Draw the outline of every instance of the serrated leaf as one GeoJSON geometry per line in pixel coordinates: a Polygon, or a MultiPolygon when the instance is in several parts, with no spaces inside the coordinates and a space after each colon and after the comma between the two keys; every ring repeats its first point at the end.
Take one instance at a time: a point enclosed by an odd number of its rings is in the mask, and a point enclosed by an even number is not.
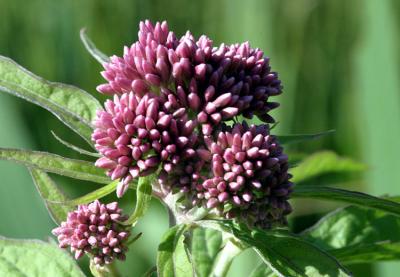
{"type": "Polygon", "coordinates": [[[320,138],[324,136],[329,135],[335,132],[335,130],[329,130],[327,131],[314,134],[304,134],[284,135],[277,135],[278,141],[282,144],[292,144],[306,141],[313,140],[320,138]]]}
{"type": "Polygon", "coordinates": [[[57,136],[55,132],[51,131],[51,133],[55,138],[57,140],[62,144],[71,149],[81,154],[94,157],[100,157],[100,154],[91,152],[76,146],[62,139],[58,136],[57,136]]]}
{"type": "Polygon", "coordinates": [[[183,235],[187,228],[187,225],[176,225],[168,230],[164,235],[158,248],[157,261],[157,271],[159,277],[186,277],[193,276],[193,269],[189,258],[184,245],[184,237],[183,235]]]}
{"type": "Polygon", "coordinates": [[[330,213],[324,217],[316,224],[302,233],[302,236],[307,240],[324,248],[344,263],[369,263],[375,261],[400,259],[400,218],[377,210],[370,210],[355,206],[349,206],[330,213]]]}
{"type": "Polygon", "coordinates": [[[155,177],[152,173],[152,175],[141,177],[139,179],[136,192],[136,204],[134,212],[132,214],[124,224],[131,225],[132,225],[136,224],[137,220],[143,216],[147,210],[150,204],[152,197],[152,184],[155,178],[155,177]]]}
{"type": "Polygon", "coordinates": [[[57,174],[77,179],[100,183],[107,184],[111,181],[105,174],[103,170],[96,167],[90,162],[79,160],[66,158],[55,154],[44,152],[25,150],[0,148],[0,159],[13,161],[24,165],[30,167],[48,172],[57,174]]]}
{"type": "Polygon", "coordinates": [[[307,198],[322,199],[332,201],[338,201],[361,206],[374,209],[380,210],[394,214],[400,215],[400,204],[392,201],[372,196],[364,193],[352,191],[329,187],[311,186],[297,186],[291,194],[291,198],[307,198]]]}
{"type": "Polygon", "coordinates": [[[64,201],[66,202],[52,201],[48,201],[55,204],[56,204],[68,206],[74,206],[83,204],[87,204],[94,201],[94,200],[99,199],[106,196],[115,191],[117,186],[120,180],[116,180],[104,186],[85,195],[72,200],[64,201]]]}
{"type": "Polygon", "coordinates": [[[207,277],[211,275],[216,258],[223,245],[222,235],[219,231],[211,229],[205,228],[197,228],[193,230],[191,244],[191,248],[192,258],[196,274],[196,276],[203,277],[207,277]]]}
{"type": "Polygon", "coordinates": [[[74,209],[74,207],[70,205],[61,205],[50,202],[53,201],[65,202],[69,200],[57,186],[55,182],[44,172],[37,169],[29,168],[29,170],[35,185],[41,196],[44,200],[47,208],[53,220],[58,224],[66,220],[68,212],[74,209]]]}
{"type": "Polygon", "coordinates": [[[85,276],[71,256],[65,251],[52,244],[36,240],[23,240],[9,239],[4,237],[0,237],[0,276],[8,276],[23,277],[27,276],[60,277],[83,277],[85,276]]]}
{"type": "Polygon", "coordinates": [[[99,50],[88,36],[87,36],[85,27],[84,29],[83,27],[80,32],[80,37],[87,51],[101,64],[108,62],[109,62],[110,58],[99,50]]]}
{"type": "Polygon", "coordinates": [[[235,224],[231,221],[226,221],[209,220],[197,222],[202,226],[213,228],[230,233],[242,243],[244,247],[252,247],[259,255],[264,262],[279,276],[303,277],[308,276],[316,277],[321,276],[338,277],[351,275],[334,257],[298,236],[289,233],[288,231],[276,229],[267,231],[253,228],[251,231],[242,225],[235,224]]]}
{"type": "Polygon", "coordinates": [[[318,176],[329,173],[341,173],[360,172],[366,169],[365,165],[348,158],[340,157],[333,152],[329,151],[323,151],[312,154],[301,162],[295,167],[290,169],[290,173],[293,175],[292,182],[299,183],[318,176]]]}
{"type": "Polygon", "coordinates": [[[97,109],[102,109],[100,103],[92,96],[86,92],[76,87],[59,83],[55,83],[47,81],[35,75],[22,67],[7,57],[0,56],[0,90],[22,98],[46,109],[52,113],[64,123],[82,137],[91,145],[91,134],[93,130],[91,123],[95,117],[97,109]]]}

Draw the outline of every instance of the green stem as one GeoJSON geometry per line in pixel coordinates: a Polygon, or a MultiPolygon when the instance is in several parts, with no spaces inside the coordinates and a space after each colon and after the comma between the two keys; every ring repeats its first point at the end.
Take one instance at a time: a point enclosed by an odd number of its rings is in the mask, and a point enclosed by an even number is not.
{"type": "Polygon", "coordinates": [[[233,261],[233,259],[243,251],[243,248],[230,239],[228,239],[227,242],[224,247],[217,256],[213,267],[213,276],[218,277],[223,277],[227,276],[227,274],[233,261]]]}
{"type": "Polygon", "coordinates": [[[170,228],[176,225],[177,224],[176,219],[174,212],[170,209],[171,208],[167,206],[167,208],[169,219],[169,226],[170,228]]]}
{"type": "Polygon", "coordinates": [[[113,263],[106,265],[100,267],[94,264],[92,260],[91,259],[90,265],[90,269],[93,276],[98,277],[120,277],[121,275],[118,270],[115,264],[116,263],[113,263]]]}
{"type": "Polygon", "coordinates": [[[112,263],[108,265],[108,268],[110,273],[110,277],[118,277],[122,275],[120,274],[118,269],[117,268],[115,263],[112,263]]]}

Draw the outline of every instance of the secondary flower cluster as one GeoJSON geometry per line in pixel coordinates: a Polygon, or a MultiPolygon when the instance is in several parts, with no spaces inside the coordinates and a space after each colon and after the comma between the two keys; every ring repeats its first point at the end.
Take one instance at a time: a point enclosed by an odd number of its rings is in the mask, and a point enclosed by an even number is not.
{"type": "Polygon", "coordinates": [[[60,227],[55,228],[52,233],[58,237],[59,243],[59,247],[63,248],[70,246],[72,251],[75,252],[75,258],[78,259],[85,253],[92,255],[94,263],[98,265],[110,264],[115,259],[124,260],[127,249],[125,245],[130,234],[128,226],[124,226],[118,222],[126,220],[126,216],[121,214],[122,210],[118,206],[117,202],[110,203],[106,205],[96,201],[87,205],[80,205],[77,210],[69,213],[66,221],[61,223],[60,227]]]}
{"type": "Polygon", "coordinates": [[[216,142],[207,143],[212,155],[211,165],[213,176],[203,182],[196,195],[197,199],[207,199],[206,204],[208,208],[219,207],[222,212],[230,203],[233,207],[225,214],[231,217],[239,217],[251,225],[267,228],[274,223],[285,224],[284,216],[291,211],[290,204],[286,201],[293,185],[289,182],[287,157],[282,150],[275,138],[269,134],[268,125],[253,126],[249,127],[245,124],[235,124],[232,128],[226,127],[226,132],[220,132],[216,142]]]}
{"type": "Polygon", "coordinates": [[[240,116],[251,119],[255,116],[267,123],[274,122],[269,112],[279,104],[270,101],[270,97],[282,93],[282,85],[276,73],[271,71],[269,60],[261,50],[251,48],[248,42],[240,44],[214,46],[212,41],[204,35],[197,39],[188,32],[179,39],[168,28],[166,22],[153,24],[147,21],[140,23],[139,38],[131,47],[125,47],[123,57],[112,56],[110,62],[104,64],[103,76],[108,82],[97,87],[98,91],[114,98],[105,102],[105,110],[98,111],[92,138],[96,148],[103,156],[95,162],[97,166],[106,169],[111,179],[121,180],[116,193],[120,198],[128,187],[131,179],[158,171],[160,184],[166,191],[183,191],[191,204],[207,207],[228,218],[235,217],[248,223],[266,228],[276,223],[285,223],[285,215],[291,211],[288,200],[292,185],[289,180],[287,157],[275,137],[269,134],[269,125],[249,126],[244,123],[228,127],[240,116]]]}

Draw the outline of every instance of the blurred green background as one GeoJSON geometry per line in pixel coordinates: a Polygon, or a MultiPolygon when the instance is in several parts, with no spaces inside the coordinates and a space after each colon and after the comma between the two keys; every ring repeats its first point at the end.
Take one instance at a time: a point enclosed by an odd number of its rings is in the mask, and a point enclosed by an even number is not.
{"type": "MultiPolygon", "coordinates": [[[[206,34],[217,43],[231,43],[249,40],[253,46],[262,48],[271,59],[272,68],[279,72],[284,85],[284,94],[277,99],[282,105],[276,115],[279,122],[276,133],[311,133],[335,128],[337,133],[327,138],[298,146],[291,151],[309,153],[323,149],[331,149],[342,155],[350,156],[368,164],[369,168],[360,181],[343,184],[377,195],[388,193],[400,196],[400,174],[398,158],[400,154],[400,95],[399,91],[400,63],[400,1],[394,0],[330,0],[212,1],[99,0],[85,1],[55,0],[0,0],[0,54],[10,57],[38,75],[47,79],[76,85],[96,95],[95,86],[103,82],[100,74],[101,66],[86,52],[79,39],[79,28],[86,27],[89,35],[104,53],[121,55],[123,45],[129,45],[137,39],[138,22],[143,19],[168,20],[171,29],[181,36],[189,28],[195,35],[206,34]]],[[[25,168],[11,163],[0,161],[0,234],[9,237],[46,239],[54,225],[50,219],[25,168]]],[[[85,145],[74,134],[64,127],[47,111],[5,94],[0,94],[0,146],[50,151],[70,157],[80,157],[57,142],[50,134],[50,130],[78,145],[85,145]]],[[[167,225],[167,217],[163,208],[155,202],[136,230],[145,232],[143,237],[128,254],[129,263],[119,264],[126,276],[139,276],[154,264],[157,244],[167,225]]],[[[400,263],[354,266],[355,276],[399,276],[400,263]]],[[[229,276],[246,276],[258,261],[251,252],[245,252],[234,264],[229,276]]],[[[81,195],[97,187],[93,184],[58,178],[64,189],[71,197],[81,195]]],[[[326,210],[332,207],[302,201],[300,209],[305,221],[295,225],[304,226],[317,218],[304,216],[319,209],[326,210]]],[[[132,194],[124,198],[130,200],[132,194]]]]}

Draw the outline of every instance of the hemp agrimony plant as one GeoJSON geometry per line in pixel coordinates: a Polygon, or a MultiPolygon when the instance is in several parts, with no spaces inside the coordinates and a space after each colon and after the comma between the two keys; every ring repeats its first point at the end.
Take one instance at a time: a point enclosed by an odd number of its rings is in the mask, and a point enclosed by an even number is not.
{"type": "MultiPolygon", "coordinates": [[[[252,248],[260,257],[260,265],[248,276],[353,276],[345,266],[349,264],[396,259],[400,257],[400,206],[395,198],[379,198],[357,192],[325,186],[308,186],[305,181],[329,173],[338,174],[364,170],[364,165],[327,151],[316,153],[297,162],[282,148],[288,144],[313,139],[331,132],[309,135],[275,135],[270,111],[280,106],[271,98],[282,93],[282,86],[277,73],[271,70],[268,59],[260,49],[251,48],[249,43],[216,45],[206,35],[196,39],[190,32],[178,39],[165,22],[153,24],[147,21],[140,23],[138,41],[125,48],[123,56],[108,57],[100,52],[82,30],[81,37],[87,49],[105,67],[101,74],[107,81],[96,89],[110,98],[103,105],[83,90],[67,85],[48,82],[34,75],[7,58],[0,57],[0,90],[18,96],[47,109],[85,140],[97,153],[81,149],[55,136],[59,141],[82,154],[98,157],[95,163],[72,159],[44,152],[0,148],[0,158],[26,165],[53,219],[60,226],[51,231],[57,238],[60,248],[69,248],[77,260],[86,254],[91,259],[90,270],[94,276],[118,276],[114,260],[125,260],[127,251],[136,251],[133,242],[141,237],[135,230],[135,225],[145,213],[153,196],[164,204],[169,214],[170,226],[159,245],[156,266],[147,273],[162,276],[226,276],[233,259],[247,248],[252,248]],[[312,198],[343,202],[349,205],[325,216],[315,225],[296,235],[289,230],[287,217],[292,211],[289,198],[312,198]],[[70,199],[62,193],[47,172],[105,185],[78,199],[70,199]],[[114,192],[121,199],[129,189],[136,190],[135,211],[130,215],[124,213],[117,202],[103,203],[99,199],[114,192]]],[[[0,238],[0,272],[6,275],[49,276],[83,276],[82,272],[71,257],[52,243],[0,238]]]]}

